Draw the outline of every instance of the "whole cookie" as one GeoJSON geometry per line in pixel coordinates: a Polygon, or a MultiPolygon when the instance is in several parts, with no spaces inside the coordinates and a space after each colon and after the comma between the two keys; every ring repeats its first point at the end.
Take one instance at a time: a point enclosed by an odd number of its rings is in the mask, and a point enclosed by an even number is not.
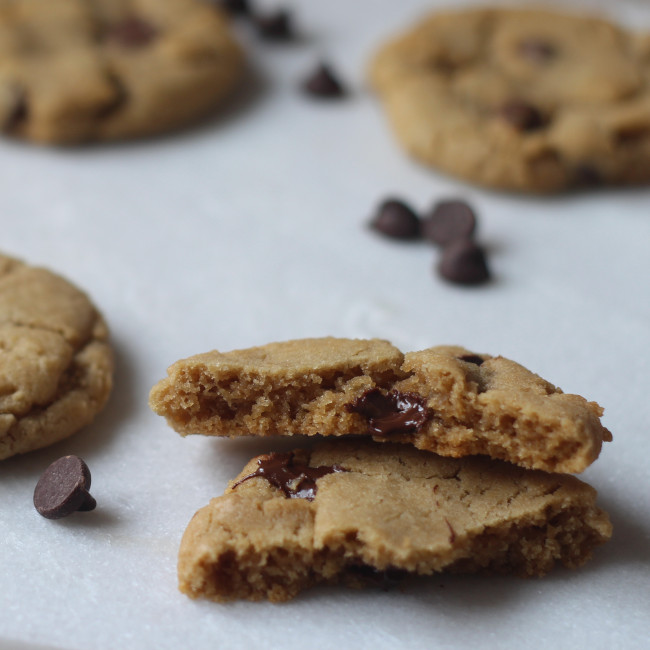
{"type": "Polygon", "coordinates": [[[18,2],[0,0],[0,126],[6,133],[41,143],[61,144],[145,136],[180,127],[210,112],[234,86],[242,69],[242,52],[231,36],[226,19],[214,6],[199,0],[65,0],[22,0],[18,2]]]}
{"type": "Polygon", "coordinates": [[[578,395],[566,394],[528,369],[507,358],[476,354],[458,346],[441,346],[404,354],[385,340],[354,340],[329,337],[288,341],[223,353],[215,350],[176,362],[168,370],[168,376],[151,389],[150,406],[182,435],[197,434],[221,436],[256,435],[326,435],[367,434],[380,441],[403,442],[453,458],[481,453],[534,469],[557,472],[581,472],[598,457],[603,441],[611,441],[611,434],[601,423],[602,408],[578,395]]]}
{"type": "Polygon", "coordinates": [[[371,63],[370,79],[382,99],[397,137],[413,156],[441,170],[479,184],[502,189],[535,192],[556,192],[575,186],[599,184],[633,184],[650,182],[650,35],[633,34],[597,18],[544,11],[505,9],[467,10],[433,15],[381,49],[371,63]]]}
{"type": "Polygon", "coordinates": [[[113,356],[108,343],[108,331],[102,318],[86,295],[62,278],[46,270],[27,266],[19,261],[0,254],[0,460],[49,445],[71,435],[90,422],[106,403],[112,386],[113,356]]]}
{"type": "Polygon", "coordinates": [[[575,568],[590,559],[593,549],[609,539],[612,528],[606,513],[596,506],[596,490],[573,477],[528,470],[483,458],[449,459],[405,446],[364,441],[346,442],[320,443],[314,450],[265,455],[252,460],[222,496],[214,499],[193,517],[181,541],[178,568],[180,590],[190,596],[222,601],[241,598],[280,601],[290,599],[302,589],[316,583],[342,581],[354,584],[406,572],[424,575],[445,571],[510,573],[521,576],[545,575],[557,562],[575,568]]]}

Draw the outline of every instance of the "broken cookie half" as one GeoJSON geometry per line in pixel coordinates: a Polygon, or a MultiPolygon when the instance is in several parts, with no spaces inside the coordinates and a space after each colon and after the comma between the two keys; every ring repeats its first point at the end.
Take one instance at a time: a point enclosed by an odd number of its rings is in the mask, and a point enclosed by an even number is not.
{"type": "Polygon", "coordinates": [[[377,441],[403,442],[444,456],[457,457],[479,454],[550,472],[581,472],[598,457],[603,441],[611,441],[611,434],[601,423],[602,408],[578,395],[566,394],[534,373],[508,359],[470,352],[462,347],[442,346],[405,354],[386,341],[324,338],[291,341],[224,353],[213,351],[176,362],[168,370],[168,376],[151,389],[150,407],[182,435],[199,434],[216,436],[325,435],[369,434],[377,441]]]}
{"type": "Polygon", "coordinates": [[[569,567],[579,567],[591,557],[594,548],[610,539],[612,527],[606,514],[595,505],[596,490],[572,476],[523,469],[510,464],[482,458],[449,459],[403,445],[341,440],[321,443],[313,449],[261,456],[250,461],[224,494],[196,513],[183,536],[179,556],[178,574],[180,590],[194,599],[200,597],[221,601],[236,599],[283,601],[294,597],[300,590],[320,582],[344,582],[355,585],[385,577],[443,572],[490,572],[529,576],[545,575],[557,562],[569,567]]]}

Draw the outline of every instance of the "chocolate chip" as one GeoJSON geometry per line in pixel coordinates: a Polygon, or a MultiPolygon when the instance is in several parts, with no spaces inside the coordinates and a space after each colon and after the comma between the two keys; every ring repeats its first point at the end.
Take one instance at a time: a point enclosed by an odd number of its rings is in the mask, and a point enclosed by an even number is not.
{"type": "Polygon", "coordinates": [[[444,249],[438,268],[440,275],[452,283],[468,285],[480,284],[488,280],[490,276],[484,251],[480,246],[470,239],[461,239],[453,242],[444,249]]]}
{"type": "Polygon", "coordinates": [[[311,467],[294,462],[294,455],[291,451],[287,453],[271,453],[257,460],[258,469],[235,483],[233,489],[242,483],[255,477],[263,477],[275,487],[282,490],[286,498],[303,498],[313,502],[317,489],[316,480],[328,474],[348,471],[337,465],[329,466],[311,467]]]}
{"type": "Polygon", "coordinates": [[[480,366],[484,361],[484,359],[477,355],[470,354],[466,355],[463,355],[457,358],[460,360],[480,366]]]}
{"type": "Polygon", "coordinates": [[[345,407],[349,412],[358,413],[368,421],[368,429],[369,433],[380,435],[387,435],[399,433],[417,433],[424,425],[431,415],[431,410],[427,407],[425,398],[415,393],[409,392],[403,393],[393,390],[385,394],[378,389],[370,389],[345,407]]]}
{"type": "Polygon", "coordinates": [[[218,4],[223,9],[232,15],[247,16],[251,14],[251,3],[247,0],[219,0],[218,4]]]}
{"type": "Polygon", "coordinates": [[[321,63],[305,81],[303,84],[304,91],[313,96],[323,98],[337,98],[341,97],[345,94],[345,90],[329,65],[321,63]]]}
{"type": "Polygon", "coordinates": [[[579,186],[586,187],[593,187],[602,184],[603,179],[599,171],[593,166],[589,164],[581,164],[576,167],[574,174],[575,183],[579,186]]]}
{"type": "Polygon", "coordinates": [[[396,239],[409,240],[417,239],[420,235],[420,219],[410,207],[405,203],[396,199],[388,199],[381,203],[374,217],[370,223],[370,227],[382,234],[388,237],[396,239]]]}
{"type": "Polygon", "coordinates": [[[554,58],[557,52],[555,47],[547,41],[541,39],[531,38],[520,42],[518,46],[518,52],[525,58],[532,62],[540,64],[545,63],[554,58]]]}
{"type": "Polygon", "coordinates": [[[8,133],[16,129],[27,120],[29,113],[27,98],[25,90],[15,86],[11,88],[13,104],[3,125],[2,126],[2,130],[8,133]]]}
{"type": "Polygon", "coordinates": [[[510,100],[501,106],[499,110],[499,115],[513,127],[518,130],[523,132],[532,131],[539,129],[545,125],[545,121],[539,110],[533,106],[521,100],[510,100]]]}
{"type": "Polygon", "coordinates": [[[86,511],[93,510],[96,506],[96,500],[88,493],[91,483],[91,475],[86,463],[79,457],[71,455],[60,458],[53,462],[45,471],[40,478],[35,488],[33,500],[36,510],[43,516],[49,519],[58,519],[69,515],[77,511],[86,511]]]}
{"type": "Polygon", "coordinates": [[[255,25],[259,35],[266,40],[283,41],[287,41],[293,39],[293,29],[291,13],[285,9],[279,9],[271,13],[256,15],[254,19],[255,25]]]}
{"type": "Polygon", "coordinates": [[[476,218],[474,212],[468,204],[460,200],[445,200],[436,204],[430,216],[422,220],[422,235],[437,245],[445,246],[456,239],[469,238],[473,235],[476,227],[476,218]]]}
{"type": "Polygon", "coordinates": [[[109,30],[107,35],[108,39],[116,42],[125,47],[132,48],[140,48],[150,43],[155,37],[157,33],[156,29],[150,24],[142,19],[137,17],[129,17],[113,25],[109,30]]]}

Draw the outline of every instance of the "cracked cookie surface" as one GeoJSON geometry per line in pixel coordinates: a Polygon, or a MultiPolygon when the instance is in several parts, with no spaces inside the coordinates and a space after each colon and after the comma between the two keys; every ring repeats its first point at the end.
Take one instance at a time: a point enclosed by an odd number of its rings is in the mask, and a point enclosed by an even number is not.
{"type": "Polygon", "coordinates": [[[463,10],[432,15],[383,48],[375,55],[370,68],[371,81],[385,106],[391,126],[407,151],[423,162],[474,183],[502,189],[535,192],[554,192],[577,186],[650,183],[650,34],[634,34],[598,18],[552,12],[503,8],[463,10]]]}
{"type": "Polygon", "coordinates": [[[409,443],[419,448],[454,457],[483,454],[534,469],[564,472],[581,472],[598,457],[603,441],[611,440],[611,433],[601,425],[602,408],[578,395],[564,394],[561,390],[520,365],[505,358],[475,354],[461,347],[441,346],[404,354],[387,341],[328,338],[289,341],[224,353],[213,351],[176,362],[168,370],[168,376],[151,389],[150,407],[182,435],[197,434],[221,436],[258,435],[325,435],[370,434],[377,440],[409,443]]]}
{"type": "Polygon", "coordinates": [[[189,524],[180,545],[178,571],[180,590],[190,596],[222,601],[242,598],[278,601],[290,599],[302,589],[319,582],[346,582],[355,585],[404,572],[427,575],[442,571],[511,573],[522,577],[544,575],[558,562],[568,567],[579,567],[591,557],[594,548],[610,539],[612,528],[606,513],[595,505],[596,490],[573,477],[530,470],[483,458],[450,459],[402,445],[374,443],[370,441],[333,441],[287,454],[272,454],[253,459],[223,494],[198,511],[189,524]],[[258,472],[281,456],[291,471],[285,482],[295,490],[291,496],[258,472]],[[301,498],[298,490],[309,467],[323,474],[311,482],[311,498],[301,498]]]}
{"type": "Polygon", "coordinates": [[[17,260],[0,254],[0,460],[49,445],[71,435],[90,422],[106,403],[112,386],[113,356],[108,343],[108,332],[104,321],[86,295],[59,276],[44,269],[30,267],[17,260]]]}
{"type": "Polygon", "coordinates": [[[0,0],[0,128],[10,135],[48,144],[70,144],[93,140],[109,140],[147,136],[182,126],[206,115],[231,91],[242,71],[242,52],[231,36],[226,18],[213,6],[199,0],[61,0],[52,3],[45,0],[0,0]]]}

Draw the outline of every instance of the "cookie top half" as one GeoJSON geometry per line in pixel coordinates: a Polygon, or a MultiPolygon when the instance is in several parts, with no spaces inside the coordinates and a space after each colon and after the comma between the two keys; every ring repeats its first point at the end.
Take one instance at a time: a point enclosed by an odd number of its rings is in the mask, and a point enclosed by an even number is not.
{"type": "Polygon", "coordinates": [[[182,435],[195,434],[222,436],[257,435],[369,435],[379,441],[403,442],[450,457],[484,454],[526,467],[556,472],[581,472],[598,457],[604,440],[611,440],[611,434],[601,423],[602,408],[580,396],[566,393],[519,364],[506,358],[474,353],[458,346],[441,346],[404,354],[387,341],[326,338],[287,341],[223,353],[216,350],[176,362],[150,393],[150,407],[182,435]]]}
{"type": "Polygon", "coordinates": [[[30,267],[19,261],[0,254],[0,460],[46,446],[71,435],[90,422],[106,403],[112,386],[113,357],[104,320],[85,294],[61,277],[44,269],[30,267]]]}
{"type": "Polygon", "coordinates": [[[141,137],[180,127],[210,112],[233,87],[242,69],[242,52],[230,34],[226,19],[214,6],[199,0],[113,0],[0,0],[0,127],[8,134],[42,143],[68,144],[85,141],[141,137]]]}
{"type": "Polygon", "coordinates": [[[398,138],[413,156],[445,172],[478,184],[509,190],[537,192],[553,192],[584,185],[649,183],[650,179],[650,34],[634,34],[598,18],[547,11],[504,9],[465,10],[431,15],[385,46],[373,58],[370,70],[371,81],[381,97],[398,138]]]}

